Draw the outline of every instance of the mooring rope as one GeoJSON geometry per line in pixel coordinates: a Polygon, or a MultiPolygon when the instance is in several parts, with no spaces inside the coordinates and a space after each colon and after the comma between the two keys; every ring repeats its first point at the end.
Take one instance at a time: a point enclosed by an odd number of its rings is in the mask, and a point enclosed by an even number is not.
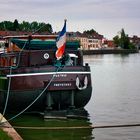
{"type": "MultiPolygon", "coordinates": [[[[6,99],[3,111],[2,116],[0,119],[0,125],[1,123],[1,122],[5,114],[7,107],[9,99],[10,92],[11,82],[11,77],[9,77],[8,83],[7,92],[6,99]]],[[[24,44],[22,48],[18,54],[18,61],[16,66],[12,66],[8,67],[9,71],[9,75],[13,74],[12,73],[12,69],[15,69],[19,67],[21,54],[23,51],[28,41],[28,39],[24,44]]],[[[0,70],[2,70],[1,68],[0,70]]]]}
{"type": "MultiPolygon", "coordinates": [[[[6,99],[3,111],[2,116],[0,119],[0,124],[5,114],[7,107],[10,93],[10,89],[11,85],[10,87],[11,83],[11,77],[9,77],[8,86],[7,92],[6,99]]],[[[12,73],[12,66],[10,69],[10,76],[12,73]]]]}
{"type": "MultiPolygon", "coordinates": [[[[54,74],[53,73],[52,77],[49,82],[39,95],[24,109],[14,116],[7,120],[8,121],[2,122],[0,120],[0,126],[3,124],[16,118],[22,114],[34,104],[43,94],[48,88],[55,77],[55,76],[61,67],[58,67],[54,74]]],[[[9,96],[8,95],[8,97],[9,97],[9,96]]],[[[7,106],[6,105],[6,107],[7,107],[7,106]]]]}
{"type": "Polygon", "coordinates": [[[135,123],[137,124],[122,124],[108,125],[102,125],[88,126],[76,126],[62,127],[37,127],[33,126],[35,127],[27,126],[14,126],[10,127],[5,125],[0,125],[0,128],[8,128],[23,129],[38,130],[64,130],[79,129],[97,129],[101,128],[99,129],[110,128],[116,128],[120,127],[118,128],[127,127],[140,127],[140,123],[135,123]]]}
{"type": "MultiPolygon", "coordinates": [[[[62,66],[59,66],[57,69],[55,75],[54,73],[50,81],[49,82],[40,94],[36,97],[34,101],[33,101],[24,109],[16,115],[6,121],[6,122],[8,121],[12,120],[17,117],[23,113],[33,105],[41,96],[47,89],[53,80],[55,76],[59,70],[62,66]]],[[[5,123],[5,122],[1,122],[4,116],[6,111],[9,98],[10,92],[11,81],[11,77],[9,77],[8,86],[7,94],[4,108],[2,115],[2,118],[0,118],[0,125],[4,123],[5,123]]],[[[24,44],[22,48],[18,54],[18,61],[16,66],[11,66],[7,68],[11,71],[9,73],[11,76],[12,72],[12,69],[17,69],[19,67],[21,56],[21,54],[29,41],[28,39],[24,44]]],[[[32,33],[32,35],[36,33],[38,31],[43,27],[47,25],[44,25],[39,28],[39,29],[32,33]]],[[[2,70],[1,67],[0,70],[2,70]]]]}

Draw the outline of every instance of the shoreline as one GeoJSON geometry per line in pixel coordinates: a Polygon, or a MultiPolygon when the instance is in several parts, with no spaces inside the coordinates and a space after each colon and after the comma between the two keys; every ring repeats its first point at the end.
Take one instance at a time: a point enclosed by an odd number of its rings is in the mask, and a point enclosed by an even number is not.
{"type": "Polygon", "coordinates": [[[10,138],[14,140],[23,140],[19,134],[17,132],[12,126],[5,118],[0,112],[0,123],[4,123],[0,128],[2,131],[6,133],[9,138],[9,140],[10,140],[10,138]]]}
{"type": "Polygon", "coordinates": [[[135,53],[139,53],[139,50],[137,49],[100,49],[98,50],[82,50],[84,56],[85,55],[90,55],[103,54],[126,54],[135,53]]]}

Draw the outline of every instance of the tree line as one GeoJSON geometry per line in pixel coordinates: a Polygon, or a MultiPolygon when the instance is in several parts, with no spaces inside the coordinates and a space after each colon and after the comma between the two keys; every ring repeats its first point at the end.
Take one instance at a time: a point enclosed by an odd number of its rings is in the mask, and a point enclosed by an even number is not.
{"type": "MultiPolygon", "coordinates": [[[[30,23],[26,21],[24,21],[21,23],[20,24],[16,18],[14,21],[15,22],[9,21],[4,21],[0,22],[0,30],[7,31],[23,31],[35,33],[35,32],[39,33],[43,32],[47,32],[51,34],[53,31],[51,24],[47,23],[47,24],[43,22],[40,23],[36,21],[34,21],[30,23]]],[[[129,38],[127,34],[126,35],[124,29],[122,29],[120,33],[120,35],[116,35],[113,39],[114,42],[117,48],[118,47],[125,49],[131,49],[135,47],[133,43],[131,43],[129,38]]],[[[84,30],[83,34],[92,35],[93,33],[97,33],[98,35],[98,32],[97,32],[93,29],[85,31],[84,30]]]]}
{"type": "Polygon", "coordinates": [[[9,21],[4,21],[0,22],[0,30],[7,31],[19,31],[34,32],[39,32],[37,33],[45,32],[52,33],[53,31],[51,24],[47,23],[47,24],[43,22],[40,23],[36,21],[34,21],[30,23],[26,21],[24,21],[21,23],[20,24],[16,18],[14,21],[15,22],[9,21]]]}

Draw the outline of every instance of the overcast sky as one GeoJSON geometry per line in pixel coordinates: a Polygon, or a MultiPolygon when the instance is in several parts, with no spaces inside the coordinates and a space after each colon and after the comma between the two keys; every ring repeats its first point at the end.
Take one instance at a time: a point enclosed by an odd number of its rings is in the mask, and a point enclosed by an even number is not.
{"type": "Polygon", "coordinates": [[[20,22],[24,20],[30,22],[35,21],[49,23],[53,26],[53,31],[57,31],[61,30],[65,17],[67,20],[67,31],[81,31],[81,32],[85,30],[95,29],[98,33],[102,34],[109,39],[113,37],[123,28],[124,28],[125,32],[131,36],[136,35],[140,36],[140,0],[0,0],[0,21],[6,21],[4,20],[13,21],[16,19],[20,22]]]}

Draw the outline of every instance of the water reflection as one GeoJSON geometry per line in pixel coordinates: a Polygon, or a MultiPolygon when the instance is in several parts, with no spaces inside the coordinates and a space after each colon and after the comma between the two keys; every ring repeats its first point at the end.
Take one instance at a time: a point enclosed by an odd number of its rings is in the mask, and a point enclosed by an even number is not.
{"type": "MultiPolygon", "coordinates": [[[[63,129],[51,130],[46,129],[42,130],[37,129],[16,129],[23,139],[28,140],[66,140],[80,140],[84,139],[87,140],[91,140],[95,138],[92,135],[92,129],[81,129],[73,128],[71,129],[63,129]]],[[[88,118],[88,115],[86,110],[85,109],[87,116],[83,118],[84,117],[77,119],[79,118],[72,119],[74,118],[64,119],[48,119],[44,121],[42,116],[41,116],[37,114],[26,114],[22,115],[14,120],[10,122],[13,126],[19,126],[38,127],[48,127],[46,128],[53,127],[83,127],[81,126],[86,127],[91,126],[91,124],[88,118]]]]}

